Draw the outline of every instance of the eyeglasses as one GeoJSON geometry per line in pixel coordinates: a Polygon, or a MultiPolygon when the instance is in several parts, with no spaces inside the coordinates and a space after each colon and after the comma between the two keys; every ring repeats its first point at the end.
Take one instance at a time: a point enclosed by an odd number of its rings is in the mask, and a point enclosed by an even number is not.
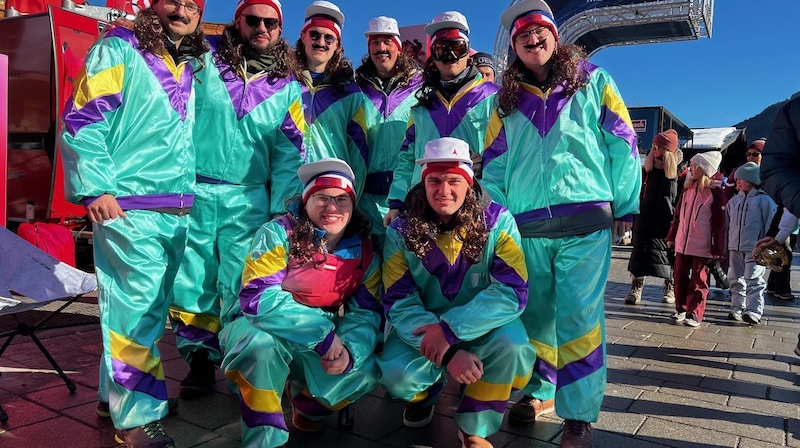
{"type": "Polygon", "coordinates": [[[535,35],[539,39],[543,39],[547,37],[550,33],[550,28],[544,26],[540,26],[531,30],[522,32],[516,35],[514,38],[515,43],[520,44],[524,44],[530,41],[531,35],[535,35]]]}
{"type": "Polygon", "coordinates": [[[170,9],[173,11],[177,11],[182,5],[188,15],[197,15],[201,10],[197,4],[193,3],[182,3],[177,0],[165,0],[165,5],[166,9],[170,9]]]}
{"type": "Polygon", "coordinates": [[[332,200],[334,201],[336,206],[340,208],[344,208],[348,207],[352,205],[352,196],[345,194],[346,195],[333,196],[321,194],[312,194],[313,204],[318,207],[328,207],[332,200]]]}
{"type": "Polygon", "coordinates": [[[323,38],[326,44],[330,45],[334,43],[337,39],[335,35],[325,33],[324,34],[316,30],[313,30],[308,32],[309,37],[313,43],[322,38],[323,38]]]}
{"type": "Polygon", "coordinates": [[[757,152],[749,152],[745,154],[747,155],[745,156],[750,157],[756,157],[761,156],[761,153],[757,152]]]}
{"type": "Polygon", "coordinates": [[[262,22],[267,30],[271,31],[276,29],[279,25],[279,20],[276,18],[265,18],[253,15],[244,14],[243,16],[247,25],[252,28],[258,28],[262,22]]]}
{"type": "Polygon", "coordinates": [[[431,55],[434,60],[445,62],[453,62],[467,56],[469,52],[469,46],[466,40],[462,39],[456,40],[441,40],[434,42],[431,46],[431,55]]]}

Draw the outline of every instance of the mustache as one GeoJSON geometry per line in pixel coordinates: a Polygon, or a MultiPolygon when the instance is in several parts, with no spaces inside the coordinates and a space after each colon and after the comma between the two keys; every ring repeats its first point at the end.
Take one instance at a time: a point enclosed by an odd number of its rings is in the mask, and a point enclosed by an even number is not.
{"type": "Polygon", "coordinates": [[[316,50],[320,50],[327,51],[329,50],[329,47],[326,45],[324,45],[312,44],[312,48],[316,50]]]}
{"type": "Polygon", "coordinates": [[[542,41],[535,44],[530,44],[523,46],[523,48],[528,49],[533,49],[539,47],[543,47],[544,43],[544,41],[542,41]]]}
{"type": "Polygon", "coordinates": [[[177,15],[171,15],[167,16],[170,21],[179,21],[185,25],[187,25],[191,22],[188,18],[177,15]]]}
{"type": "Polygon", "coordinates": [[[380,50],[373,53],[374,56],[378,56],[383,55],[390,56],[390,54],[388,51],[384,50],[380,50]]]}

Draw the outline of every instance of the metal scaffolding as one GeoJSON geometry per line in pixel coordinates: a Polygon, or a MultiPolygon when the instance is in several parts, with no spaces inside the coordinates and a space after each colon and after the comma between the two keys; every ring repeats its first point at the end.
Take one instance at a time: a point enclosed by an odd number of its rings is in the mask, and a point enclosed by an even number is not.
{"type": "MultiPolygon", "coordinates": [[[[655,1],[591,8],[560,21],[557,9],[553,7],[559,26],[559,32],[562,42],[573,43],[583,46],[589,55],[609,46],[664,42],[710,38],[712,29],[714,0],[659,0],[655,1]]],[[[508,62],[509,42],[508,31],[501,26],[498,31],[494,48],[494,57],[499,71],[505,70],[508,62]]],[[[512,0],[510,5],[516,4],[522,0],[512,0]]]]}

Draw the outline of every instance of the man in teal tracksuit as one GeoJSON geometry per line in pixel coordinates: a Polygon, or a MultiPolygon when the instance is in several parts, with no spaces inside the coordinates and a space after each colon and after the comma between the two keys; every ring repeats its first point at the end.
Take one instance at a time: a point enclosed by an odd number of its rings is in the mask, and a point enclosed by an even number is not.
{"type": "Polygon", "coordinates": [[[358,209],[368,217],[372,224],[372,233],[379,236],[382,241],[385,231],[382,219],[388,211],[386,201],[401,146],[404,138],[411,107],[417,104],[416,93],[422,82],[422,75],[415,60],[403,53],[399,30],[396,19],[382,16],[370,20],[368,30],[365,34],[367,38],[368,54],[362,61],[362,65],[356,70],[356,78],[365,98],[364,107],[366,114],[368,153],[367,175],[364,192],[358,204],[358,209]]]}
{"type": "Polygon", "coordinates": [[[116,441],[130,447],[169,447],[175,444],[158,422],[167,414],[167,388],[157,343],[163,334],[169,306],[168,299],[185,245],[195,179],[195,153],[192,145],[195,99],[192,88],[193,63],[207,48],[199,25],[203,4],[200,0],[175,3],[160,0],[140,12],[132,30],[120,26],[109,31],[89,50],[82,70],[75,80],[73,93],[64,110],[61,152],[64,162],[66,195],[68,200],[85,205],[88,217],[93,223],[95,269],[98,277],[103,353],[100,382],[109,402],[109,410],[116,430],[116,441]]]}
{"type": "MultiPolygon", "coordinates": [[[[480,154],[497,87],[492,83],[482,78],[479,71],[469,63],[469,28],[466,18],[458,11],[448,11],[437,16],[424,28],[431,39],[431,55],[425,65],[423,84],[416,96],[420,104],[412,109],[410,118],[407,124],[406,137],[400,148],[400,153],[387,201],[390,209],[383,219],[386,226],[403,207],[403,201],[411,186],[419,182],[421,171],[415,160],[421,157],[426,143],[440,137],[453,137],[466,141],[476,158],[480,154]]],[[[480,177],[480,165],[475,163],[476,176],[480,177]]]]}
{"type": "Polygon", "coordinates": [[[301,67],[300,79],[303,95],[303,106],[308,129],[306,134],[307,164],[325,158],[337,158],[346,162],[354,170],[356,181],[356,197],[360,198],[365,183],[368,153],[367,149],[365,116],[361,92],[354,80],[353,69],[349,61],[345,59],[341,37],[344,15],[336,5],[327,1],[319,0],[312,3],[306,10],[305,21],[295,48],[301,67]]]}
{"type": "Polygon", "coordinates": [[[379,359],[383,387],[393,396],[408,401],[403,416],[404,426],[422,427],[430,422],[447,373],[464,387],[455,418],[463,446],[476,447],[491,446],[486,438],[499,430],[510,394],[528,383],[535,358],[535,351],[519,318],[525,308],[528,295],[527,273],[515,221],[506,209],[485,197],[474,178],[469,148],[463,140],[447,137],[428,142],[423,157],[416,162],[422,167],[422,182],[413,187],[406,199],[407,212],[387,229],[383,271],[386,290],[383,303],[391,327],[384,350],[379,359]]]}
{"type": "Polygon", "coordinates": [[[555,411],[566,420],[561,447],[591,447],[591,423],[597,420],[606,384],[604,317],[604,293],[611,256],[611,229],[614,219],[622,219],[638,212],[641,171],[634,132],[628,112],[610,75],[602,69],[588,63],[578,47],[558,43],[558,32],[550,9],[543,0],[524,0],[503,12],[502,23],[509,31],[517,58],[503,75],[497,110],[493,115],[486,136],[483,183],[492,198],[507,207],[518,223],[529,274],[529,304],[522,318],[538,356],[531,381],[524,391],[525,397],[511,408],[510,421],[531,423],[541,414],[555,411]]]}
{"type": "Polygon", "coordinates": [[[304,161],[303,133],[305,126],[302,114],[300,87],[287,66],[285,55],[292,49],[281,36],[282,12],[280,3],[272,0],[242,0],[237,7],[232,25],[227,27],[221,39],[212,42],[213,50],[204,56],[206,69],[197,74],[197,116],[194,141],[197,153],[197,182],[186,251],[178,274],[170,313],[179,350],[192,368],[181,384],[181,396],[190,398],[202,395],[211,390],[215,381],[214,364],[219,364],[221,357],[217,333],[239,313],[238,297],[244,261],[256,232],[263,223],[285,211],[287,200],[302,190],[295,174],[304,161]]]}

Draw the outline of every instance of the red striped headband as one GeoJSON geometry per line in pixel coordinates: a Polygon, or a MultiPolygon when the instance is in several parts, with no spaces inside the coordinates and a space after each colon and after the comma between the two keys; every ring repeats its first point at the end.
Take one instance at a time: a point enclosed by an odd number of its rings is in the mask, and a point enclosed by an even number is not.
{"type": "Polygon", "coordinates": [[[330,29],[336,35],[337,39],[341,41],[341,28],[335,21],[328,17],[323,15],[315,15],[306,20],[302,29],[301,34],[305,32],[312,27],[322,27],[330,29]]]}
{"type": "Polygon", "coordinates": [[[510,33],[512,40],[521,32],[531,25],[545,26],[549,28],[557,41],[559,37],[556,24],[553,18],[544,11],[534,10],[520,16],[513,22],[510,33]]]}
{"type": "Polygon", "coordinates": [[[457,40],[461,39],[465,40],[469,43],[469,37],[467,33],[463,30],[455,28],[446,28],[448,29],[443,29],[436,32],[431,39],[431,45],[438,40],[457,40]]]}

